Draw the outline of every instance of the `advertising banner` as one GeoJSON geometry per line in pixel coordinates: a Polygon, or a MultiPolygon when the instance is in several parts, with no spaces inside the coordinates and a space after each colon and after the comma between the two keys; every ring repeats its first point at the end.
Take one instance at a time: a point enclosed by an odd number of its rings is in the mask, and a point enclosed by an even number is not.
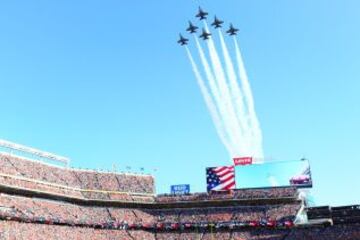
{"type": "Polygon", "coordinates": [[[235,166],[242,165],[247,165],[252,164],[253,160],[252,157],[239,157],[237,158],[233,158],[234,164],[235,166]]]}

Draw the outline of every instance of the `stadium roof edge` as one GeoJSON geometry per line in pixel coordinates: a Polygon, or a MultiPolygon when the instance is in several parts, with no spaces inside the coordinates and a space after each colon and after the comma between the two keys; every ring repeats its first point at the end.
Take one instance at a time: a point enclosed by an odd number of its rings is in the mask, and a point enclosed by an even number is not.
{"type": "Polygon", "coordinates": [[[69,164],[70,160],[69,158],[62,156],[61,156],[48,152],[37,149],[23,145],[0,139],[0,147],[4,147],[5,148],[22,152],[27,153],[43,158],[49,159],[49,160],[61,162],[66,164],[67,165],[69,164]]]}
{"type": "Polygon", "coordinates": [[[60,168],[65,170],[65,169],[69,170],[70,169],[74,171],[83,172],[90,172],[105,173],[118,174],[134,176],[144,176],[155,177],[151,174],[141,173],[119,172],[109,171],[104,171],[92,169],[85,169],[77,168],[66,166],[62,166],[53,164],[46,162],[41,161],[34,159],[29,158],[22,156],[1,151],[0,150],[0,155],[6,155],[12,157],[16,157],[24,160],[33,162],[46,165],[53,167],[60,168]]]}

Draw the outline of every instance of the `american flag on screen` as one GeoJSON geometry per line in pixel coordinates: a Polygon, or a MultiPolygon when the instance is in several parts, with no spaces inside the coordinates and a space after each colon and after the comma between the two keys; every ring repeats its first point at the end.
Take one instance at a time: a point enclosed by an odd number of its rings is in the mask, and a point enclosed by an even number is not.
{"type": "Polygon", "coordinates": [[[235,179],[234,166],[224,166],[222,167],[218,167],[208,168],[206,169],[207,173],[207,190],[210,191],[228,190],[235,189],[235,179]]]}

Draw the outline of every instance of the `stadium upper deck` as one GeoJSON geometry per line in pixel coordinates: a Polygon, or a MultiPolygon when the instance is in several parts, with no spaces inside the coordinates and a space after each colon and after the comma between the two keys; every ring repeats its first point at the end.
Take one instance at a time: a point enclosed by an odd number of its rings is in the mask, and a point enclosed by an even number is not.
{"type": "Polygon", "coordinates": [[[184,204],[195,204],[200,201],[205,201],[212,206],[217,201],[226,202],[241,201],[248,204],[262,204],[262,200],[271,201],[275,203],[284,202],[291,202],[297,199],[297,192],[296,188],[247,189],[215,194],[203,193],[197,193],[181,196],[163,195],[155,196],[154,178],[149,175],[139,175],[123,173],[108,173],[84,170],[79,170],[51,165],[45,163],[7,154],[0,153],[0,187],[3,192],[17,193],[21,191],[21,195],[26,195],[59,199],[79,202],[83,201],[122,202],[134,202],[136,203],[155,202],[159,205],[184,204]]]}
{"type": "Polygon", "coordinates": [[[0,186],[4,188],[14,188],[21,189],[25,191],[35,191],[41,193],[60,196],[77,199],[124,200],[133,201],[134,196],[137,200],[152,201],[154,194],[154,178],[149,175],[121,174],[115,173],[108,173],[85,170],[80,170],[56,166],[20,157],[14,156],[8,154],[0,153],[0,186]]]}

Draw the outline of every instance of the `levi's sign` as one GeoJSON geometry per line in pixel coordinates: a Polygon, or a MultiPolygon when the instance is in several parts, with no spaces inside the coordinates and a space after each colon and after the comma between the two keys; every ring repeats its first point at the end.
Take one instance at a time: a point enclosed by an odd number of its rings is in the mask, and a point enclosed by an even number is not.
{"type": "Polygon", "coordinates": [[[241,157],[237,158],[233,158],[234,164],[235,166],[242,165],[247,165],[252,164],[252,159],[253,161],[252,157],[241,157]]]}

